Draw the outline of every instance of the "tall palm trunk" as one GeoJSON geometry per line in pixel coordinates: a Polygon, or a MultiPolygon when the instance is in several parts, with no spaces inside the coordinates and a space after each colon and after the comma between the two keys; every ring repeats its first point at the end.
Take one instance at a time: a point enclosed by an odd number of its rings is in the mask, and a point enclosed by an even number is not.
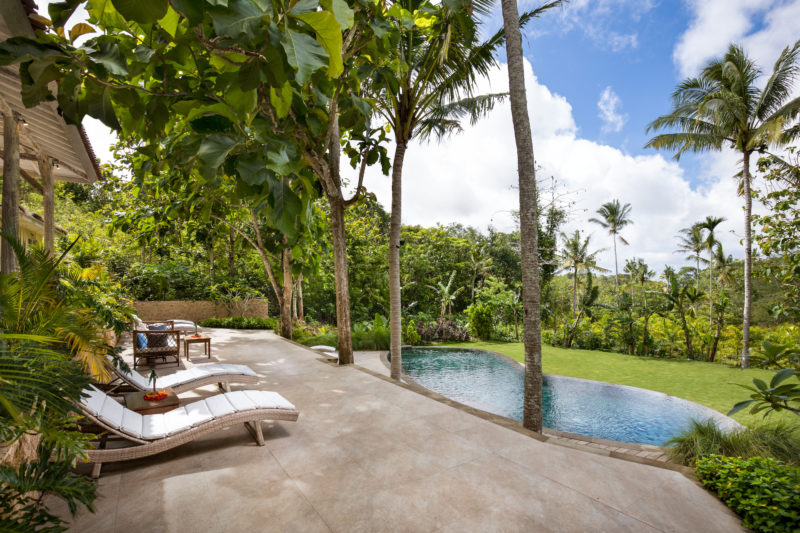
{"type": "Polygon", "coordinates": [[[751,179],[749,165],[751,152],[745,150],[743,153],[743,179],[745,202],[745,250],[744,273],[744,298],[743,321],[742,355],[741,364],[742,368],[746,368],[749,363],[750,331],[752,295],[751,275],[752,263],[752,246],[751,223],[752,206],[751,185],[751,179]]]}
{"type": "MultiPolygon", "coordinates": [[[[293,288],[291,266],[291,249],[285,248],[282,252],[281,257],[283,277],[282,297],[280,302],[281,306],[280,328],[281,336],[287,339],[292,339],[292,317],[291,308],[293,288]]],[[[288,239],[284,238],[285,243],[288,239]]]]}
{"type": "Polygon", "coordinates": [[[574,270],[573,275],[572,308],[572,317],[575,318],[577,311],[577,299],[578,277],[578,271],[577,266],[574,270]]]}
{"type": "Polygon", "coordinates": [[[696,255],[696,287],[699,292],[700,289],[700,256],[699,251],[696,255]]]}
{"type": "Polygon", "coordinates": [[[542,387],[540,299],[538,255],[537,212],[537,195],[535,175],[535,163],[525,87],[522,49],[518,10],[516,0],[502,0],[502,9],[506,40],[511,108],[517,154],[520,208],[520,234],[522,279],[523,333],[525,352],[524,403],[523,426],[538,433],[542,431],[542,387]]]}
{"type": "Polygon", "coordinates": [[[613,240],[614,259],[615,263],[615,291],[619,299],[619,291],[618,270],[617,247],[616,240],[616,236],[614,235],[612,240],[613,240]]]}
{"type": "Polygon", "coordinates": [[[713,324],[713,257],[710,257],[709,264],[709,325],[712,326],[713,324]]]}
{"type": "Polygon", "coordinates": [[[389,249],[389,279],[390,313],[390,338],[391,370],[390,374],[393,379],[399,380],[402,373],[401,348],[402,342],[401,309],[400,256],[401,217],[402,193],[402,169],[405,152],[407,147],[405,141],[397,142],[392,169],[392,198],[390,224],[389,249]]]}
{"type": "Polygon", "coordinates": [[[331,214],[331,227],[334,256],[334,268],[336,300],[339,364],[350,364],[354,363],[352,347],[350,310],[349,305],[349,276],[348,272],[344,213],[344,201],[340,198],[328,196],[331,214]]]}

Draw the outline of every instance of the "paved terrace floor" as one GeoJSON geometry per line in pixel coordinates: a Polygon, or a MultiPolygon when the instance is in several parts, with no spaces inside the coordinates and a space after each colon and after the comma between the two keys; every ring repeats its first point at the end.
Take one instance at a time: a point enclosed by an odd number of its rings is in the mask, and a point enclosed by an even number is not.
{"type": "MultiPolygon", "coordinates": [[[[263,377],[257,388],[278,391],[297,406],[301,414],[297,422],[264,423],[266,446],[257,447],[244,426],[236,426],[150,458],[104,465],[94,514],[83,512],[71,523],[73,532],[244,531],[350,532],[365,531],[576,531],[668,531],[725,532],[742,531],[739,520],[723,504],[681,473],[542,442],[393,384],[355,367],[338,367],[322,362],[319,354],[287,342],[268,331],[212,330],[212,362],[246,363],[263,377]]],[[[182,395],[186,401],[217,392],[211,387],[182,395]]],[[[182,367],[209,363],[194,346],[192,363],[182,362],[182,367]]],[[[374,365],[376,354],[358,354],[356,364],[374,365]]],[[[159,373],[173,371],[163,366],[159,373]]]]}

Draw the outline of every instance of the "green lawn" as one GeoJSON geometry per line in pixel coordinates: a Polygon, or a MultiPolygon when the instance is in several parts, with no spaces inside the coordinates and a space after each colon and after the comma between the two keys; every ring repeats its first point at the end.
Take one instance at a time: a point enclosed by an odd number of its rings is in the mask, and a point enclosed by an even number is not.
{"type": "MultiPolygon", "coordinates": [[[[725,413],[737,402],[747,398],[747,391],[731,383],[751,384],[754,377],[769,381],[773,375],[772,371],[756,369],[741,370],[718,364],[700,362],[650,358],[596,351],[559,348],[543,345],[543,372],[554,374],[634,386],[661,392],[690,400],[725,413]]],[[[521,362],[524,358],[523,343],[470,342],[453,345],[497,351],[521,362]]],[[[763,421],[763,416],[740,412],[732,417],[747,426],[763,421]]],[[[797,425],[798,417],[787,412],[769,414],[768,421],[781,420],[797,425]]]]}

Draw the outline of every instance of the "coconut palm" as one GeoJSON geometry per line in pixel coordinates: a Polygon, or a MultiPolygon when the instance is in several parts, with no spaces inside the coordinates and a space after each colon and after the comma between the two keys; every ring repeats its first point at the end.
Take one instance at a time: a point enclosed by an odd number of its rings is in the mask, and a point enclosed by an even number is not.
{"type": "Polygon", "coordinates": [[[718,243],[714,234],[716,227],[727,219],[723,217],[719,217],[707,216],[706,219],[698,224],[702,229],[708,232],[704,241],[704,246],[709,255],[708,263],[709,267],[709,325],[713,325],[713,287],[714,279],[713,275],[714,267],[714,249],[718,243]]]}
{"type": "MultiPolygon", "coordinates": [[[[404,159],[409,142],[413,139],[441,138],[461,130],[461,119],[468,118],[473,123],[488,112],[504,95],[496,94],[476,95],[474,89],[478,78],[487,75],[496,64],[494,53],[503,44],[503,31],[497,33],[484,42],[479,41],[480,27],[479,18],[488,15],[491,3],[486,0],[478,0],[470,4],[470,9],[453,9],[447,2],[437,5],[433,24],[426,28],[417,26],[405,32],[398,45],[400,57],[407,65],[396,78],[385,77],[376,86],[375,109],[394,131],[396,145],[392,167],[392,195],[389,246],[389,275],[392,378],[399,379],[401,374],[401,332],[400,245],[402,175],[404,159]]],[[[431,5],[421,0],[401,0],[395,4],[413,13],[423,8],[432,9],[431,5]]]]}
{"type": "MultiPolygon", "coordinates": [[[[512,117],[517,155],[520,208],[520,235],[522,275],[523,334],[524,338],[525,366],[523,408],[523,426],[531,430],[542,432],[542,384],[540,304],[541,295],[539,283],[537,209],[538,205],[532,135],[525,88],[522,43],[518,10],[516,0],[502,0],[502,12],[505,32],[507,36],[506,49],[512,117]]],[[[562,0],[555,0],[531,12],[533,17],[560,4],[562,0]]]]}
{"type": "Polygon", "coordinates": [[[750,160],[753,153],[766,153],[771,147],[782,146],[791,140],[792,124],[800,111],[800,97],[790,99],[793,82],[799,71],[797,61],[800,45],[800,40],[792,46],[784,48],[774,66],[772,73],[762,88],[756,83],[761,73],[758,67],[739,46],[732,44],[722,58],[711,61],[702,71],[699,77],[684,80],[673,93],[673,111],[654,120],[647,130],[673,129],[677,131],[657,135],[647,142],[646,147],[674,150],[676,160],[686,151],[718,151],[728,144],[742,155],[741,183],[745,204],[745,254],[744,277],[745,287],[743,317],[742,366],[747,367],[749,356],[749,333],[751,317],[752,287],[752,246],[751,223],[752,204],[750,160]]]}
{"type": "Polygon", "coordinates": [[[623,244],[628,246],[628,242],[620,235],[620,231],[626,226],[633,223],[629,216],[631,209],[630,204],[621,204],[617,198],[612,201],[604,204],[596,211],[600,218],[590,218],[589,221],[597,224],[607,230],[608,234],[612,236],[615,267],[615,288],[617,295],[619,291],[617,251],[617,239],[623,244]]]}
{"type": "Polygon", "coordinates": [[[695,271],[695,283],[697,288],[699,288],[699,277],[701,257],[701,253],[706,247],[705,240],[702,228],[699,223],[686,228],[681,229],[678,236],[679,242],[679,247],[674,253],[688,253],[687,259],[694,260],[696,264],[695,271]]]}
{"type": "MultiPolygon", "coordinates": [[[[648,265],[640,258],[634,258],[627,261],[625,266],[624,271],[630,275],[633,290],[633,283],[638,283],[641,287],[643,299],[643,307],[647,308],[646,292],[644,288],[645,283],[653,276],[656,275],[654,271],[650,270],[648,265]]],[[[631,297],[633,300],[633,291],[631,297]]]]}
{"type": "Polygon", "coordinates": [[[560,234],[564,247],[560,253],[561,265],[560,272],[570,271],[573,278],[572,314],[574,318],[578,309],[577,293],[579,276],[584,273],[588,273],[593,270],[600,271],[608,271],[597,265],[597,254],[604,250],[602,248],[589,253],[589,248],[591,236],[587,235],[584,239],[579,229],[569,236],[562,232],[560,234]]]}

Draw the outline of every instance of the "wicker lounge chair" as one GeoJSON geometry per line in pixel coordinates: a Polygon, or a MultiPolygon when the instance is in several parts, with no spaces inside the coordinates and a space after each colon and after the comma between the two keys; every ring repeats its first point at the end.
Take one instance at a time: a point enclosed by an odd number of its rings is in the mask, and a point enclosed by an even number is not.
{"type": "Polygon", "coordinates": [[[88,451],[89,462],[93,463],[92,477],[98,477],[103,463],[142,458],[162,452],[238,423],[244,423],[261,447],[265,445],[260,422],[264,420],[279,420],[296,421],[300,413],[291,403],[276,392],[257,390],[235,391],[217,395],[182,406],[172,411],[159,414],[142,415],[126,408],[113,398],[92,386],[83,392],[88,395],[80,401],[80,408],[88,419],[102,428],[99,448],[88,451]],[[105,448],[107,436],[116,436],[130,442],[132,446],[117,448],[105,448]]]}
{"type": "MultiPolygon", "coordinates": [[[[230,392],[230,383],[253,384],[259,382],[259,376],[251,369],[245,365],[227,364],[208,364],[195,367],[157,378],[157,386],[161,388],[172,388],[176,394],[211,384],[218,384],[223,391],[230,392]]],[[[112,361],[111,365],[119,380],[137,390],[146,391],[152,387],[149,380],[137,372],[132,370],[127,372],[115,366],[112,361]]]]}

